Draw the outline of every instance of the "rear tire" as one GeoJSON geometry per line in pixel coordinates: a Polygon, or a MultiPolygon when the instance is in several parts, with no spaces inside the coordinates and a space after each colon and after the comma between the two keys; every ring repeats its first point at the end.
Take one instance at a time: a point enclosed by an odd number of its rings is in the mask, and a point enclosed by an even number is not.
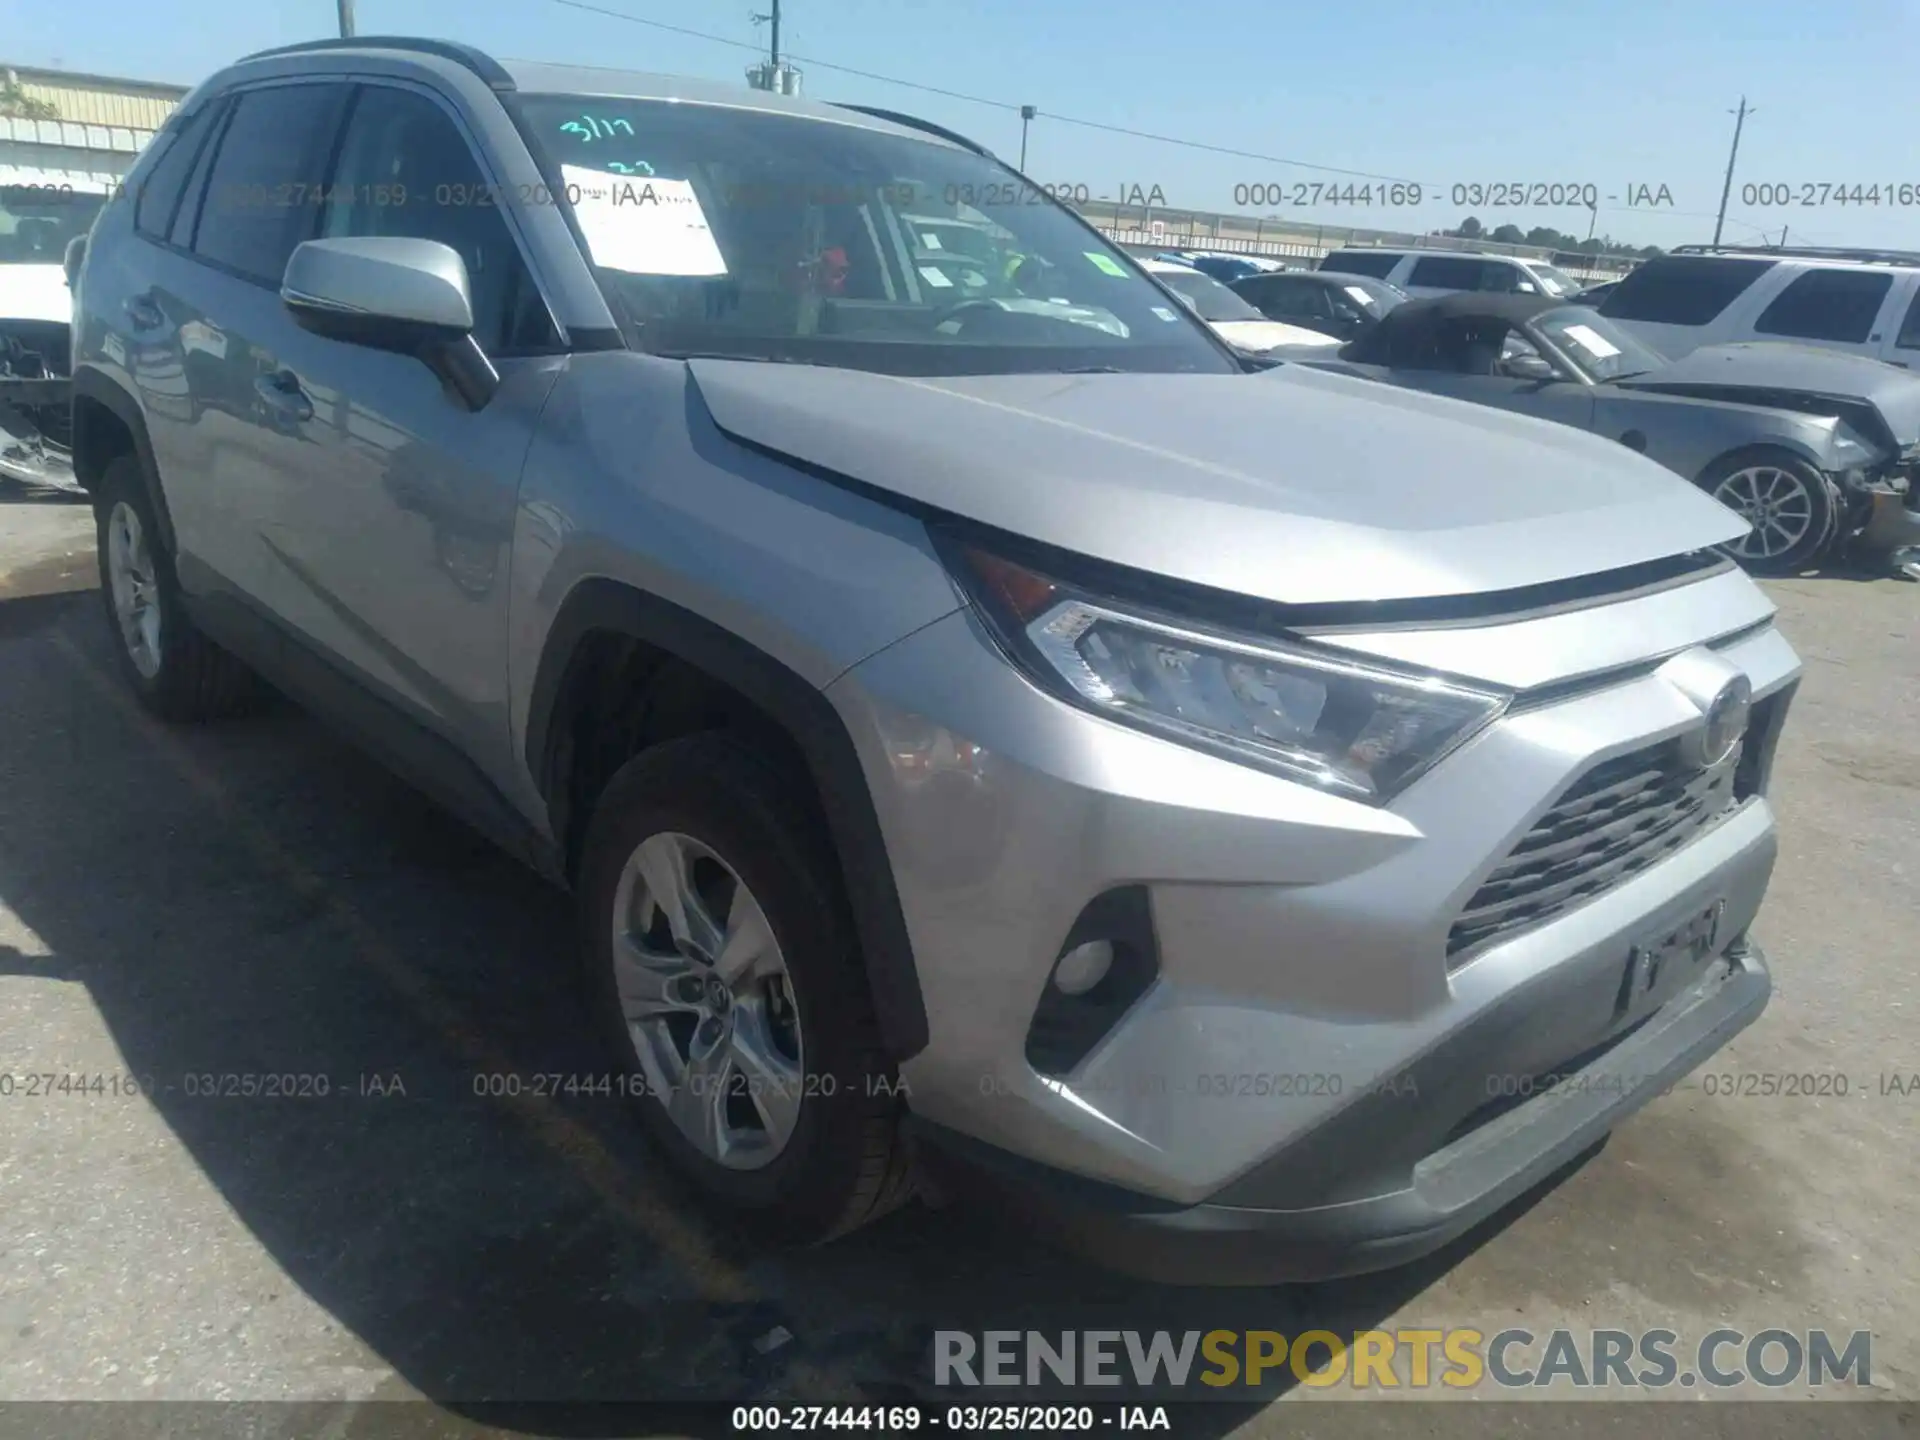
{"type": "Polygon", "coordinates": [[[1698,485],[1747,520],[1755,528],[1747,535],[1723,548],[1753,574],[1791,575],[1810,566],[1828,550],[1836,537],[1842,506],[1838,490],[1816,467],[1786,451],[1762,447],[1733,453],[1717,460],[1699,477],[1698,485]]]}
{"type": "Polygon", "coordinates": [[[900,1085],[885,1055],[829,840],[797,785],[755,750],[723,733],[667,741],[628,761],[605,788],[588,829],[577,890],[586,986],[595,1023],[651,1137],[700,1191],[772,1238],[815,1243],[848,1231],[896,1207],[911,1191],[900,1085]]]}
{"type": "Polygon", "coordinates": [[[202,634],[187,614],[170,555],[162,544],[139,460],[124,455],[109,463],[95,494],[96,532],[102,597],[120,671],[144,707],[167,721],[197,721],[228,715],[247,708],[259,695],[258,680],[243,663],[202,634]]]}

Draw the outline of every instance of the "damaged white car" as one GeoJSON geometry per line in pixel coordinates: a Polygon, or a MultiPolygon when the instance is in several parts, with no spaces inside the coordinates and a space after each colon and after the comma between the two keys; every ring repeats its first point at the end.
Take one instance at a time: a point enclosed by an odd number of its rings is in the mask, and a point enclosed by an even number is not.
{"type": "Polygon", "coordinates": [[[75,490],[71,458],[69,374],[72,298],[63,262],[70,241],[87,234],[108,197],[102,185],[79,183],[43,172],[0,169],[0,478],[75,490]]]}

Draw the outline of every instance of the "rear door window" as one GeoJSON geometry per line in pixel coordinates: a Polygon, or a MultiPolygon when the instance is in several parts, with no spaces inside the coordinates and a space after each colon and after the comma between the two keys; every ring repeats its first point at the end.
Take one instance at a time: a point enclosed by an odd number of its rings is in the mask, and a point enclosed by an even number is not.
{"type": "Polygon", "coordinates": [[[1652,258],[1628,274],[1602,301],[1598,312],[1610,319],[1693,326],[1707,325],[1772,267],[1775,261],[1723,256],[1675,256],[1652,258]]]}
{"type": "Polygon", "coordinates": [[[1891,287],[1892,277],[1889,273],[1852,269],[1812,269],[1798,276],[1773,300],[1755,323],[1755,333],[1838,343],[1864,343],[1871,337],[1875,321],[1891,287]]]}
{"type": "Polygon", "coordinates": [[[323,172],[349,89],[344,83],[290,83],[241,93],[213,161],[194,242],[194,253],[250,279],[277,287],[293,249],[313,234],[323,187],[323,172]]]}
{"type": "Polygon", "coordinates": [[[1414,265],[1407,282],[1412,286],[1464,291],[1493,287],[1483,284],[1485,262],[1473,257],[1447,256],[1434,255],[1421,258],[1414,265]]]}
{"type": "Polygon", "coordinates": [[[1403,257],[1399,252],[1341,251],[1327,257],[1320,262],[1318,269],[1364,275],[1381,279],[1386,278],[1403,257]]]}

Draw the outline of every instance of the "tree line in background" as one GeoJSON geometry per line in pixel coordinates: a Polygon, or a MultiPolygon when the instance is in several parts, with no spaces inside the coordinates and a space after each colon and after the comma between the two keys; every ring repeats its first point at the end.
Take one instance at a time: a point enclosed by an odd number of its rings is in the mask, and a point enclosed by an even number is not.
{"type": "Polygon", "coordinates": [[[1583,238],[1545,226],[1537,226],[1524,231],[1518,226],[1507,222],[1489,231],[1476,217],[1468,216],[1456,227],[1435,232],[1443,236],[1503,244],[1526,245],[1594,255],[1611,255],[1641,259],[1651,258],[1663,252],[1656,246],[1638,247],[1614,242],[1605,237],[1583,238]]]}

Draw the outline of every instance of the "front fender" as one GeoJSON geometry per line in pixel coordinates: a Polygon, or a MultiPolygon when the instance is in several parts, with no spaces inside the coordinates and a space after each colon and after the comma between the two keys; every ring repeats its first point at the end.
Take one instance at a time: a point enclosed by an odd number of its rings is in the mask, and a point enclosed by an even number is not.
{"type": "Polygon", "coordinates": [[[1622,395],[1599,400],[1594,429],[1606,437],[1620,439],[1689,480],[1696,480],[1715,460],[1737,451],[1760,447],[1782,450],[1830,475],[1867,462],[1874,449],[1848,451],[1838,442],[1842,431],[1858,445],[1865,440],[1832,416],[1815,416],[1754,406],[1671,397],[1622,395]]]}

